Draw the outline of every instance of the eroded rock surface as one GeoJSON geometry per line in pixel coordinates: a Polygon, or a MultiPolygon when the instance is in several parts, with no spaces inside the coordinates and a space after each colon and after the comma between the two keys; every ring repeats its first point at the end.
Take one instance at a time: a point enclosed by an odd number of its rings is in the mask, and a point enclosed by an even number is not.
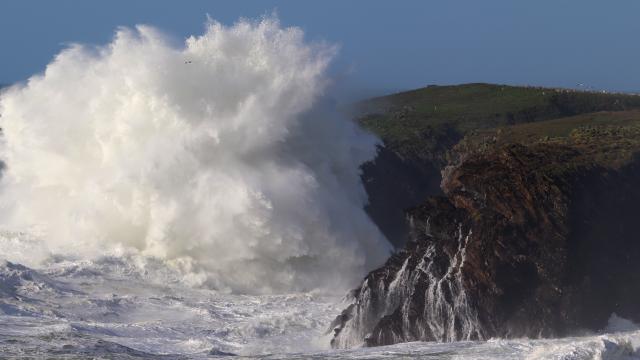
{"type": "Polygon", "coordinates": [[[572,143],[506,144],[487,150],[462,154],[457,163],[444,170],[442,184],[443,196],[429,198],[420,206],[407,211],[411,239],[404,249],[395,254],[380,268],[371,272],[353,293],[353,302],[334,322],[333,347],[373,346],[409,341],[447,341],[485,339],[493,337],[547,337],[603,328],[612,313],[636,321],[640,319],[640,236],[634,226],[640,219],[640,191],[637,186],[640,175],[640,162],[637,155],[627,154],[624,162],[595,161],[603,139],[594,136],[592,140],[580,138],[572,143]]]}

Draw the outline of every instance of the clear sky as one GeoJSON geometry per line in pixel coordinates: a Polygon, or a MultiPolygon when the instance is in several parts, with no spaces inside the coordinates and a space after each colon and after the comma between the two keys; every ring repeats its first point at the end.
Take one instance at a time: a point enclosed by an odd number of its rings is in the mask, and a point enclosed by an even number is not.
{"type": "Polygon", "coordinates": [[[511,0],[369,1],[347,0],[298,1],[242,0],[214,1],[115,0],[103,1],[41,0],[0,0],[0,83],[10,83],[26,79],[32,74],[42,71],[51,58],[69,42],[99,44],[108,43],[117,26],[130,26],[141,23],[153,25],[179,39],[202,32],[206,14],[223,23],[230,24],[240,17],[254,18],[276,11],[283,25],[302,27],[310,40],[324,40],[341,46],[332,70],[332,75],[344,84],[343,91],[357,97],[436,84],[479,82],[575,87],[580,83],[598,89],[622,91],[640,91],[640,0],[511,0]]]}

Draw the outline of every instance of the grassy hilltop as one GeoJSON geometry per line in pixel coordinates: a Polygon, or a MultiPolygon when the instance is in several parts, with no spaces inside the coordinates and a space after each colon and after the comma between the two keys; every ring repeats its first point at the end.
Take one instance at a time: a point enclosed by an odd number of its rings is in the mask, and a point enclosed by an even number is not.
{"type": "MultiPolygon", "coordinates": [[[[358,119],[363,126],[381,137],[387,147],[403,158],[408,159],[435,161],[443,165],[445,153],[464,136],[480,130],[505,127],[603,111],[622,111],[640,108],[640,96],[624,94],[616,94],[576,91],[572,90],[485,84],[467,84],[451,86],[434,86],[367,100],[357,104],[362,116],[358,119]]],[[[549,124],[548,131],[556,131],[560,123],[549,124]]],[[[539,133],[544,133],[548,127],[543,125],[537,128],[539,133]]],[[[575,120],[570,120],[568,124],[575,124],[575,120]]]]}
{"type": "Polygon", "coordinates": [[[595,166],[618,167],[625,165],[640,152],[640,95],[590,92],[560,89],[483,84],[467,84],[453,86],[434,86],[367,100],[357,104],[358,120],[362,126],[380,137],[384,144],[376,162],[363,165],[363,177],[370,201],[367,211],[388,238],[396,245],[402,244],[406,234],[404,210],[418,205],[429,196],[440,193],[441,171],[448,165],[454,165],[467,155],[474,153],[486,153],[489,158],[493,152],[512,143],[541,148],[546,145],[569,147],[580,154],[567,163],[552,164],[556,171],[563,171],[587,164],[595,166]]]}

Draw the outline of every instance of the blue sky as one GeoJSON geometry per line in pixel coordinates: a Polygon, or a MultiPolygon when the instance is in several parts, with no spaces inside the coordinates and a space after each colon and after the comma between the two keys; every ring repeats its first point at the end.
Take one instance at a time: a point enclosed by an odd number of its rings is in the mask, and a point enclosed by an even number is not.
{"type": "Polygon", "coordinates": [[[69,42],[100,44],[108,42],[117,26],[130,26],[141,23],[153,25],[179,39],[201,33],[207,15],[229,25],[240,17],[253,18],[276,11],[283,25],[302,27],[310,40],[323,40],[340,46],[340,52],[332,68],[332,74],[342,86],[340,90],[353,96],[363,96],[419,87],[431,84],[449,84],[471,82],[484,82],[574,87],[579,83],[598,89],[622,91],[640,91],[640,0],[601,1],[597,0],[576,0],[496,1],[492,0],[390,1],[327,0],[319,1],[246,1],[242,0],[216,1],[193,0],[189,1],[135,0],[86,1],[58,0],[54,1],[0,0],[0,84],[25,80],[32,74],[42,71],[51,58],[69,42]]]}

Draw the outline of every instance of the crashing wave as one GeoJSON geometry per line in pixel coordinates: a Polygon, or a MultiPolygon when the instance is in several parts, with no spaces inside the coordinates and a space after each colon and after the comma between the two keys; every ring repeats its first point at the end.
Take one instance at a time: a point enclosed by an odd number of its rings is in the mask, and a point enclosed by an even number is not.
{"type": "Polygon", "coordinates": [[[2,136],[0,159],[7,164],[0,188],[0,222],[10,231],[24,231],[41,238],[43,251],[34,251],[28,265],[36,266],[53,253],[85,260],[104,255],[138,254],[163,260],[186,275],[189,282],[226,291],[261,293],[351,286],[366,270],[384,261],[390,247],[362,209],[367,199],[359,177],[358,165],[374,156],[377,140],[319,102],[328,81],[325,71],[335,50],[327,45],[306,43],[299,28],[282,28],[276,19],[266,18],[257,22],[241,21],[229,27],[210,21],[203,35],[189,37],[183,46],[175,46],[156,29],[146,26],[119,29],[110,45],[96,47],[73,45],[57,55],[42,74],[31,77],[27,83],[9,88],[0,98],[2,136]]]}

